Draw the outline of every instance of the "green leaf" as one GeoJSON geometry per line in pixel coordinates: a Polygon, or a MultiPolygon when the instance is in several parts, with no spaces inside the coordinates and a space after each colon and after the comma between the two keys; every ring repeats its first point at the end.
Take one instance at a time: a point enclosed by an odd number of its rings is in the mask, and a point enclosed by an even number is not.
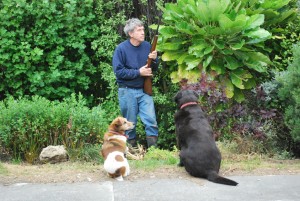
{"type": "Polygon", "coordinates": [[[253,77],[249,72],[249,71],[241,69],[237,69],[230,72],[230,77],[232,82],[237,88],[241,89],[245,89],[245,87],[244,82],[245,82],[249,81],[247,80],[253,77]]]}
{"type": "Polygon", "coordinates": [[[196,30],[197,33],[194,35],[201,35],[202,37],[207,34],[206,30],[201,27],[197,25],[193,19],[191,19],[190,22],[195,30],[196,30]]]}
{"type": "Polygon", "coordinates": [[[230,2],[230,1],[226,0],[228,1],[223,0],[219,1],[214,1],[210,0],[209,2],[208,0],[208,4],[207,7],[210,12],[209,13],[209,20],[213,22],[219,21],[218,20],[218,19],[221,13],[222,14],[223,14],[230,2]]]}
{"type": "Polygon", "coordinates": [[[172,83],[176,83],[180,82],[181,79],[179,78],[178,73],[179,72],[175,71],[171,73],[170,76],[172,83]]]}
{"type": "Polygon", "coordinates": [[[195,14],[195,15],[202,24],[207,24],[209,21],[209,12],[210,12],[208,8],[207,9],[207,5],[203,2],[199,2],[198,4],[198,8],[196,13],[195,14]]]}
{"type": "Polygon", "coordinates": [[[183,64],[184,60],[185,62],[186,57],[190,56],[188,55],[190,54],[185,53],[181,54],[181,55],[177,60],[178,65],[179,64],[183,64]]]}
{"type": "Polygon", "coordinates": [[[211,56],[210,54],[203,62],[203,67],[204,69],[202,70],[206,71],[206,67],[209,65],[213,58],[212,54],[211,56]]]}
{"type": "Polygon", "coordinates": [[[220,14],[219,21],[220,27],[225,31],[227,32],[225,33],[232,34],[237,33],[243,31],[246,24],[247,15],[238,15],[234,21],[229,18],[229,17],[224,14],[222,14],[221,16],[220,14]]]}
{"type": "Polygon", "coordinates": [[[291,0],[264,0],[266,1],[262,1],[261,6],[262,8],[267,9],[271,8],[272,9],[276,10],[283,7],[283,6],[287,5],[290,1],[291,0]]]}
{"type": "Polygon", "coordinates": [[[234,95],[234,99],[239,103],[243,102],[245,99],[243,92],[239,89],[235,88],[234,95]]]}
{"type": "Polygon", "coordinates": [[[230,75],[231,80],[234,85],[240,89],[245,89],[245,86],[243,84],[242,78],[237,74],[233,72],[231,72],[230,75]]]}
{"type": "Polygon", "coordinates": [[[231,70],[234,70],[242,66],[243,64],[240,62],[235,58],[231,56],[227,56],[225,57],[224,58],[226,62],[227,62],[225,66],[227,66],[225,67],[231,70]]]}
{"type": "Polygon", "coordinates": [[[213,40],[212,43],[219,49],[224,49],[225,48],[225,44],[224,40],[217,39],[219,40],[213,40]]]}
{"type": "Polygon", "coordinates": [[[220,27],[224,30],[229,30],[232,26],[233,22],[231,21],[229,17],[228,18],[225,14],[221,14],[223,15],[220,15],[219,19],[219,23],[220,27]]]}
{"type": "Polygon", "coordinates": [[[210,69],[217,72],[218,75],[223,74],[227,71],[226,70],[224,66],[223,62],[219,62],[218,60],[213,60],[210,65],[210,69]]]}
{"type": "Polygon", "coordinates": [[[204,54],[205,55],[206,55],[210,53],[214,50],[214,46],[210,46],[206,48],[205,47],[204,54]]]}
{"type": "Polygon", "coordinates": [[[234,86],[231,81],[227,78],[223,79],[225,80],[221,80],[222,83],[224,83],[225,93],[227,98],[232,98],[234,95],[234,86]]]}
{"type": "Polygon", "coordinates": [[[166,39],[174,37],[178,34],[177,30],[175,28],[168,26],[164,26],[166,27],[163,27],[159,29],[159,33],[166,39]]]}
{"type": "Polygon", "coordinates": [[[186,70],[190,70],[193,69],[199,65],[202,60],[202,58],[200,58],[192,57],[188,56],[185,61],[185,63],[186,63],[188,67],[187,66],[186,70]]]}
{"type": "Polygon", "coordinates": [[[267,25],[272,24],[278,24],[284,21],[290,20],[294,18],[296,15],[297,17],[297,8],[293,8],[295,9],[288,10],[282,13],[279,14],[281,15],[277,15],[274,17],[269,19],[272,19],[266,22],[267,25]]]}
{"type": "Polygon", "coordinates": [[[258,72],[261,72],[262,73],[267,71],[266,65],[267,67],[266,63],[265,63],[258,61],[247,61],[249,62],[244,62],[245,65],[250,68],[258,72]]]}
{"type": "Polygon", "coordinates": [[[201,73],[198,68],[195,68],[195,69],[188,71],[186,78],[188,80],[188,84],[198,83],[199,82],[199,78],[201,74],[201,73]]]}
{"type": "Polygon", "coordinates": [[[234,51],[229,49],[224,49],[219,51],[221,52],[221,53],[225,55],[233,55],[234,51]]]}
{"type": "Polygon", "coordinates": [[[256,61],[260,61],[267,64],[272,64],[272,63],[268,56],[265,55],[259,52],[247,52],[247,56],[248,56],[250,60],[256,61]]]}
{"type": "Polygon", "coordinates": [[[230,48],[233,50],[237,50],[242,48],[245,44],[245,40],[242,40],[238,43],[236,43],[232,45],[230,45],[230,48]]]}
{"type": "Polygon", "coordinates": [[[248,36],[250,38],[259,38],[263,40],[266,40],[271,37],[271,33],[266,30],[262,28],[259,28],[252,31],[248,31],[250,32],[245,33],[245,36],[248,36]]]}
{"type": "Polygon", "coordinates": [[[177,23],[175,26],[178,31],[184,33],[191,35],[194,35],[195,33],[195,32],[192,26],[186,22],[184,20],[183,22],[177,23]]]}
{"type": "Polygon", "coordinates": [[[178,67],[178,71],[172,72],[170,76],[173,83],[177,83],[183,79],[187,79],[189,84],[196,83],[197,83],[199,78],[201,74],[200,70],[197,68],[196,68],[192,70],[187,70],[187,66],[185,65],[179,65],[178,67]]]}
{"type": "Polygon", "coordinates": [[[231,70],[230,75],[231,81],[236,87],[240,89],[244,89],[246,88],[244,83],[246,82],[253,77],[249,71],[241,69],[237,69],[232,71],[231,70]]]}
{"type": "Polygon", "coordinates": [[[246,30],[249,29],[253,29],[258,27],[264,23],[264,15],[262,14],[254,14],[256,15],[252,15],[247,21],[247,24],[245,28],[246,30]]]}
{"type": "Polygon", "coordinates": [[[163,50],[170,50],[174,51],[179,50],[182,48],[182,43],[180,42],[171,42],[169,43],[164,43],[163,50]]]}
{"type": "Polygon", "coordinates": [[[176,60],[183,54],[179,51],[167,51],[163,53],[162,57],[161,57],[163,61],[169,61],[176,60]]]}
{"type": "Polygon", "coordinates": [[[236,52],[237,57],[243,58],[243,63],[250,68],[255,70],[259,72],[266,72],[268,63],[269,64],[273,64],[272,63],[269,58],[265,55],[259,52],[249,52],[240,51],[236,52]]]}
{"type": "Polygon", "coordinates": [[[250,79],[247,80],[249,81],[244,82],[245,89],[251,89],[255,87],[256,86],[256,82],[254,78],[250,78],[250,79]]]}
{"type": "Polygon", "coordinates": [[[206,48],[208,44],[203,40],[195,40],[194,42],[193,40],[193,45],[189,47],[188,52],[190,54],[192,54],[199,57],[198,55],[203,55],[203,52],[205,48],[206,48]]]}
{"type": "Polygon", "coordinates": [[[169,20],[175,20],[172,18],[176,18],[174,19],[179,20],[183,18],[184,17],[182,9],[176,5],[174,4],[168,3],[166,4],[165,5],[165,11],[167,12],[164,12],[164,19],[169,20]]]}
{"type": "Polygon", "coordinates": [[[184,6],[184,11],[189,14],[189,15],[194,16],[195,13],[197,13],[197,8],[195,4],[195,1],[191,1],[193,2],[190,2],[185,5],[184,6]]]}
{"type": "Polygon", "coordinates": [[[219,27],[209,27],[211,28],[207,30],[208,35],[207,33],[207,35],[216,36],[216,37],[218,36],[227,34],[227,32],[223,29],[219,27]]]}

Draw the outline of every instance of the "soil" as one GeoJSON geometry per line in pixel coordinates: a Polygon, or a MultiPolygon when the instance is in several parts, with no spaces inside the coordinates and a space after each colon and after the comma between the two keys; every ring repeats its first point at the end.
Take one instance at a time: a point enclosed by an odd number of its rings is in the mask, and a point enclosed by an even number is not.
{"type": "MultiPolygon", "coordinates": [[[[87,182],[95,182],[111,180],[105,172],[102,165],[89,163],[67,162],[56,164],[47,164],[35,165],[23,164],[17,165],[9,163],[1,163],[4,168],[0,168],[0,184],[7,185],[18,183],[64,183],[87,182]]],[[[246,168],[242,168],[239,166],[234,168],[226,167],[220,170],[220,175],[224,176],[247,175],[257,175],[300,174],[300,160],[292,160],[278,161],[272,160],[264,163],[264,165],[258,165],[257,167],[250,170],[245,170],[246,168]]],[[[203,180],[189,176],[184,168],[173,165],[163,166],[153,170],[148,170],[140,168],[131,168],[131,174],[125,179],[131,181],[140,179],[163,178],[176,178],[192,180],[196,182],[203,182],[203,180]]]]}

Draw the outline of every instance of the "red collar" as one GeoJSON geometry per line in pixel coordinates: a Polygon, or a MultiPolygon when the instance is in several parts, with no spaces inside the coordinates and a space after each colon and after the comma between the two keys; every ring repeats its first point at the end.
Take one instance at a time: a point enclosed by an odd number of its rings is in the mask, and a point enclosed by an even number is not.
{"type": "Polygon", "coordinates": [[[109,130],[109,132],[117,135],[125,136],[127,138],[129,137],[123,133],[121,133],[111,130],[109,130]]]}
{"type": "Polygon", "coordinates": [[[182,105],[181,105],[180,109],[182,109],[187,106],[192,105],[196,105],[199,103],[195,102],[188,102],[186,103],[182,105]]]}

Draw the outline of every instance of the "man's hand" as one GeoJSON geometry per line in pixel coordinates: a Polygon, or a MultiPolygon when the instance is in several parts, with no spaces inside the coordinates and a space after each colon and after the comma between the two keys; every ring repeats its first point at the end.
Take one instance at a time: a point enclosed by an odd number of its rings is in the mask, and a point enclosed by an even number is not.
{"type": "Polygon", "coordinates": [[[157,52],[155,49],[153,52],[149,53],[148,57],[154,60],[157,58],[157,52]]]}
{"type": "Polygon", "coordinates": [[[139,69],[139,71],[141,76],[152,76],[152,69],[147,67],[147,65],[144,66],[139,69]]]}

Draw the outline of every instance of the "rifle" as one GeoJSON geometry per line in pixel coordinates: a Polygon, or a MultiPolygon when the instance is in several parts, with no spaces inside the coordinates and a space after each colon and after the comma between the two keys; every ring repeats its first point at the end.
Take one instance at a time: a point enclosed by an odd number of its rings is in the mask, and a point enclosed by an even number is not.
{"type": "MultiPolygon", "coordinates": [[[[145,76],[144,83],[144,92],[151,96],[152,96],[152,78],[151,76],[147,76],[146,78],[145,76]]],[[[153,52],[156,48],[158,38],[158,30],[159,24],[156,31],[157,33],[155,36],[154,36],[150,52],[153,52]]],[[[151,68],[152,59],[150,58],[148,58],[147,63],[147,67],[150,68],[151,68]]]]}

